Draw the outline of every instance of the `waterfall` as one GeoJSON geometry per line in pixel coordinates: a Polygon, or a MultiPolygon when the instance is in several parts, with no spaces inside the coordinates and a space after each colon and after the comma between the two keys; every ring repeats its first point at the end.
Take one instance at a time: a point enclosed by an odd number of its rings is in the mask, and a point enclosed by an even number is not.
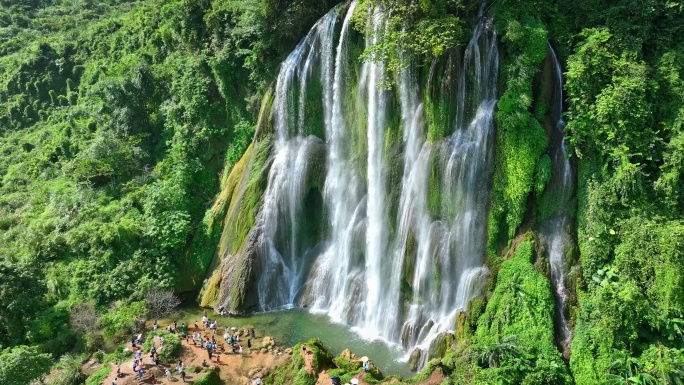
{"type": "Polygon", "coordinates": [[[307,134],[306,119],[306,109],[307,91],[315,64],[320,64],[322,68],[321,75],[325,82],[329,77],[332,54],[331,46],[337,18],[337,7],[318,21],[308,34],[282,64],[279,72],[273,104],[273,114],[275,137],[274,159],[269,174],[267,188],[264,195],[264,203],[261,224],[263,228],[261,272],[258,281],[259,306],[261,310],[294,306],[295,301],[308,274],[307,268],[310,263],[304,256],[305,252],[300,236],[301,222],[305,220],[303,216],[303,202],[308,190],[309,175],[313,166],[312,154],[320,147],[320,139],[307,134]]]}
{"type": "MultiPolygon", "coordinates": [[[[494,138],[494,111],[496,103],[498,66],[497,36],[490,20],[482,17],[466,47],[452,50],[443,69],[430,68],[429,83],[442,71],[443,86],[454,91],[454,121],[441,122],[449,130],[443,138],[428,140],[426,106],[420,73],[413,59],[401,53],[404,69],[397,74],[395,88],[388,90],[383,84],[389,74],[382,60],[367,61],[356,67],[357,58],[350,55],[355,36],[350,24],[358,3],[352,0],[339,24],[341,5],[323,17],[281,65],[272,110],[275,135],[274,153],[262,210],[263,239],[258,281],[259,311],[302,305],[313,311],[328,314],[332,320],[353,326],[361,335],[424,350],[439,333],[452,332],[458,312],[465,310],[469,301],[482,292],[489,273],[484,264],[494,138]],[[321,191],[324,212],[321,237],[315,247],[302,238],[306,200],[322,159],[325,163],[321,191]],[[320,116],[324,129],[318,136],[311,135],[311,105],[320,116]],[[396,169],[397,183],[390,185],[389,169],[396,169]],[[400,132],[400,136],[390,142],[391,133],[400,132]],[[323,159],[314,156],[322,151],[323,159]]],[[[369,9],[365,47],[379,43],[387,28],[388,14],[380,7],[369,9]]]]}
{"type": "MultiPolygon", "coordinates": [[[[409,307],[408,315],[402,329],[401,342],[406,347],[415,347],[426,350],[433,339],[440,333],[453,330],[458,312],[465,309],[470,299],[481,292],[488,273],[484,263],[485,258],[486,220],[488,205],[494,130],[493,115],[495,105],[498,68],[498,56],[496,36],[489,21],[485,20],[476,27],[463,56],[463,61],[457,68],[457,113],[452,135],[434,144],[424,143],[417,160],[412,162],[412,169],[404,183],[405,195],[410,197],[402,205],[401,229],[411,227],[417,243],[415,270],[411,284],[413,301],[409,307]],[[434,218],[429,214],[427,206],[429,163],[431,158],[435,159],[442,173],[441,184],[441,205],[446,216],[434,218]]],[[[406,146],[407,161],[410,159],[413,137],[409,134],[406,146]]],[[[424,353],[421,357],[423,365],[428,357],[424,353]]]]}
{"type": "Polygon", "coordinates": [[[570,221],[570,213],[572,209],[573,179],[573,170],[566,149],[564,135],[565,122],[563,118],[562,71],[553,48],[549,45],[554,73],[554,91],[552,108],[549,114],[553,124],[553,132],[551,136],[551,161],[552,169],[551,180],[545,192],[547,200],[552,201],[558,208],[552,214],[551,218],[541,224],[542,240],[547,251],[551,270],[551,281],[556,299],[557,329],[560,344],[567,358],[569,353],[569,346],[572,339],[572,333],[566,314],[567,289],[565,283],[566,276],[565,267],[565,255],[572,250],[573,240],[569,231],[570,221]]]}

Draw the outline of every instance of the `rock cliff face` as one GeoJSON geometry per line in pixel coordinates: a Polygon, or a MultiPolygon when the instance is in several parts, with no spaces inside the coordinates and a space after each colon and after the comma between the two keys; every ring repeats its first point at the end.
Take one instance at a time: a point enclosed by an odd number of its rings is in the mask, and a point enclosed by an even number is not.
{"type": "MultiPolygon", "coordinates": [[[[443,355],[453,343],[455,328],[462,335],[467,324],[457,325],[459,315],[469,311],[468,302],[485,294],[491,268],[498,268],[499,258],[489,247],[488,238],[515,234],[534,225],[533,208],[525,208],[527,196],[541,196],[557,169],[545,152],[550,141],[538,120],[524,114],[539,142],[523,151],[530,159],[524,167],[516,153],[515,128],[506,129],[498,143],[496,121],[505,121],[506,114],[520,115],[509,104],[506,111],[498,111],[499,40],[492,21],[480,16],[468,44],[451,50],[421,67],[414,59],[399,57],[405,67],[390,73],[383,61],[362,61],[362,47],[376,44],[384,34],[388,17],[380,7],[369,12],[365,37],[349,27],[358,5],[353,2],[334,8],[318,22],[283,63],[273,92],[264,98],[255,140],[231,173],[221,195],[228,207],[222,236],[214,264],[202,294],[202,306],[224,307],[233,312],[262,311],[297,306],[328,313],[335,321],[357,326],[363,333],[402,344],[410,352],[416,367],[424,367],[429,359],[443,355]],[[524,202],[520,207],[510,208],[511,202],[524,202]],[[520,174],[524,184],[513,178],[520,174]]],[[[534,87],[539,96],[539,120],[559,120],[562,112],[541,110],[555,100],[553,66],[548,64],[534,87]]],[[[562,143],[562,128],[548,131],[555,145],[562,143]]],[[[531,90],[534,76],[527,76],[531,90]]]]}

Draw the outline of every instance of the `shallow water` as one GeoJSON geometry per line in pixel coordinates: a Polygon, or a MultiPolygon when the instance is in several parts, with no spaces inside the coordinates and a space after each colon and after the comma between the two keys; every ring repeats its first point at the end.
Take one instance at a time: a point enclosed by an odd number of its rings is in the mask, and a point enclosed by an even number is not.
{"type": "MultiPolygon", "coordinates": [[[[398,374],[405,378],[414,375],[408,369],[407,363],[399,360],[407,354],[401,347],[379,340],[371,341],[363,338],[350,327],[334,323],[325,315],[312,314],[303,309],[289,309],[231,318],[227,317],[221,317],[208,310],[209,320],[219,319],[218,324],[220,331],[225,326],[240,328],[250,326],[255,328],[257,338],[261,338],[266,335],[274,337],[278,345],[291,347],[298,343],[307,341],[312,338],[319,338],[330,352],[337,355],[347,348],[359,356],[368,356],[373,363],[380,368],[385,375],[398,374]]],[[[203,309],[196,308],[182,310],[176,319],[179,326],[183,321],[188,325],[192,325],[196,321],[201,324],[203,309]]],[[[167,324],[161,320],[159,324],[167,324]]]]}

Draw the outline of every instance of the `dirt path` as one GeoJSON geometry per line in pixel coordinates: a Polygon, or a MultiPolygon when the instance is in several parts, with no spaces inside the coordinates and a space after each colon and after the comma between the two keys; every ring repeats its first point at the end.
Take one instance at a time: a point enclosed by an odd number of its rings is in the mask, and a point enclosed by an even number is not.
{"type": "MultiPolygon", "coordinates": [[[[249,385],[266,370],[286,362],[290,359],[290,355],[280,349],[268,349],[264,352],[263,340],[253,339],[252,349],[243,348],[243,354],[226,353],[220,348],[218,358],[215,353],[210,361],[206,351],[193,344],[191,337],[187,340],[181,339],[181,354],[180,359],[185,367],[196,367],[201,368],[202,360],[206,360],[209,367],[218,367],[220,378],[228,385],[249,385]]],[[[157,367],[148,363],[149,354],[142,353],[145,364],[143,367],[144,375],[140,381],[132,365],[133,357],[121,364],[121,375],[118,380],[118,385],[151,384],[151,374],[155,374],[158,384],[182,384],[180,377],[175,373],[172,378],[168,379],[164,376],[164,372],[167,367],[174,371],[176,365],[161,365],[157,367]]],[[[186,382],[193,382],[206,374],[204,373],[193,373],[186,370],[186,382]]],[[[112,373],[102,384],[111,385],[116,375],[116,365],[112,363],[112,373]]],[[[223,338],[216,333],[215,337],[220,346],[223,338]]],[[[134,351],[130,343],[125,346],[134,351]]],[[[227,346],[224,340],[223,344],[227,346]]]]}

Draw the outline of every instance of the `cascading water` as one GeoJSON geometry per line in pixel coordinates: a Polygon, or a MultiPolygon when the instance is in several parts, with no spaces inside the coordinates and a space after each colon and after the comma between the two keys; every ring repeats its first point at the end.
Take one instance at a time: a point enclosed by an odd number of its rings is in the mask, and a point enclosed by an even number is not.
{"type": "Polygon", "coordinates": [[[565,147],[564,132],[565,122],[563,118],[562,71],[553,48],[549,45],[554,73],[554,90],[552,110],[550,116],[554,125],[551,137],[551,160],[552,172],[550,182],[545,192],[545,199],[554,203],[555,209],[551,214],[551,218],[545,221],[541,225],[542,240],[548,253],[549,262],[551,267],[551,282],[555,292],[557,316],[557,331],[559,335],[559,341],[567,358],[569,351],[569,345],[572,339],[572,331],[568,323],[566,312],[567,290],[565,282],[565,257],[572,249],[574,243],[569,230],[570,222],[570,213],[572,209],[573,181],[573,170],[565,147]]]}
{"type": "MultiPolygon", "coordinates": [[[[482,18],[465,50],[453,53],[442,80],[455,90],[455,117],[443,139],[428,140],[424,101],[419,72],[410,58],[402,57],[407,67],[398,75],[396,90],[387,90],[382,86],[387,75],[383,62],[371,61],[354,68],[355,58],[350,58],[351,18],[358,3],[350,2],[335,43],[338,8],[323,17],[281,66],[273,104],[275,135],[274,156],[264,200],[262,256],[258,285],[260,311],[303,304],[315,312],[325,312],[335,321],[353,325],[362,335],[402,344],[405,348],[418,347],[425,350],[435,337],[454,328],[456,316],[482,289],[488,274],[484,263],[494,131],[493,114],[496,103],[498,64],[497,38],[490,20],[482,18]],[[310,189],[312,153],[325,150],[325,180],[322,191],[326,234],[316,254],[300,237],[306,195],[310,189]],[[323,117],[325,144],[316,136],[307,135],[311,82],[320,82],[321,94],[319,102],[323,117]],[[400,113],[401,152],[391,161],[387,150],[393,99],[397,94],[400,113]],[[392,186],[388,181],[389,162],[397,162],[402,182],[392,186]],[[431,189],[439,190],[438,203],[431,202],[431,189]]],[[[369,10],[367,45],[376,44],[385,32],[388,16],[379,8],[369,10]]]]}
{"type": "MultiPolygon", "coordinates": [[[[438,334],[454,328],[457,312],[465,310],[469,300],[479,293],[488,273],[484,265],[484,242],[486,238],[486,218],[489,199],[489,186],[494,132],[493,113],[496,102],[496,89],[498,70],[498,56],[496,36],[487,20],[483,20],[475,29],[473,36],[466,49],[458,76],[457,108],[454,134],[432,145],[414,133],[419,127],[415,124],[409,125],[409,132],[404,133],[407,165],[404,182],[400,215],[400,235],[406,236],[407,229],[411,229],[417,246],[415,269],[412,281],[412,301],[402,330],[401,339],[405,347],[417,346],[424,351],[438,334]],[[434,218],[428,213],[429,160],[435,158],[441,174],[441,207],[442,217],[434,218]],[[419,154],[414,153],[419,146],[423,148],[419,154]]],[[[415,122],[421,119],[420,112],[410,113],[416,103],[411,101],[416,92],[402,92],[406,84],[414,83],[409,71],[405,71],[400,80],[402,103],[415,122]]],[[[407,241],[403,240],[398,255],[405,254],[407,241]]],[[[427,360],[427,354],[421,354],[422,365],[427,360]]]]}
{"type": "Polygon", "coordinates": [[[275,156],[269,173],[268,184],[264,197],[264,206],[261,220],[264,231],[261,246],[264,250],[260,276],[258,282],[259,306],[261,310],[293,306],[308,272],[309,261],[299,235],[303,218],[303,207],[314,152],[321,146],[321,140],[313,135],[307,135],[306,105],[307,91],[314,65],[320,62],[322,82],[329,82],[332,56],[332,42],[337,20],[337,9],[333,9],[317,22],[306,37],[282,64],[278,78],[273,106],[275,141],[275,156]]]}

